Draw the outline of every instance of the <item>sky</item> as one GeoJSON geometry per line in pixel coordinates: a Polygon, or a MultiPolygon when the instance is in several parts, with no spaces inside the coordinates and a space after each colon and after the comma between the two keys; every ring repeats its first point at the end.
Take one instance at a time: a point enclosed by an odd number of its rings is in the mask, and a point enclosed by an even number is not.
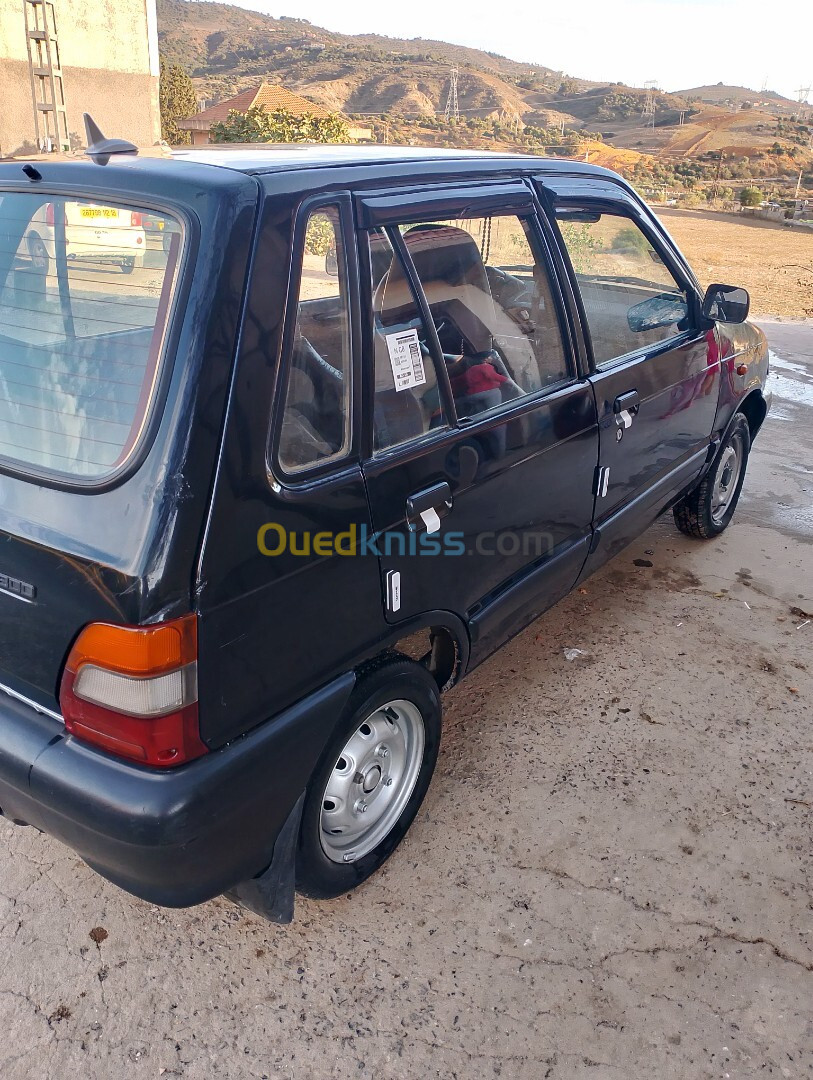
{"type": "Polygon", "coordinates": [[[813,0],[594,0],[578,0],[564,3],[547,0],[406,0],[384,3],[379,0],[280,0],[230,0],[240,6],[274,15],[303,18],[327,29],[343,33],[374,33],[403,38],[432,38],[496,52],[515,60],[536,63],[595,81],[619,81],[638,86],[655,79],[661,88],[672,91],[720,82],[760,89],[767,78],[767,86],[795,100],[797,88],[813,83],[813,0]]]}

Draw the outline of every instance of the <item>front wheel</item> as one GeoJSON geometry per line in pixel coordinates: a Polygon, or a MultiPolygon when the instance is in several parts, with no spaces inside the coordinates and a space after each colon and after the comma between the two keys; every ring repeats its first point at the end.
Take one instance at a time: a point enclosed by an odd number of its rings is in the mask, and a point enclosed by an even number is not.
{"type": "Polygon", "coordinates": [[[700,484],[674,507],[673,512],[676,525],[685,534],[697,538],[708,539],[721,534],[731,521],[737,505],[744,480],[751,442],[748,422],[744,414],[737,414],[709,472],[700,484]]]}
{"type": "Polygon", "coordinates": [[[307,791],[297,853],[296,876],[298,892],[314,898],[332,898],[361,884],[384,863],[404,837],[426,794],[436,762],[441,734],[441,711],[438,688],[432,676],[420,664],[396,655],[384,657],[360,676],[335,735],[315,771],[307,791]]]}

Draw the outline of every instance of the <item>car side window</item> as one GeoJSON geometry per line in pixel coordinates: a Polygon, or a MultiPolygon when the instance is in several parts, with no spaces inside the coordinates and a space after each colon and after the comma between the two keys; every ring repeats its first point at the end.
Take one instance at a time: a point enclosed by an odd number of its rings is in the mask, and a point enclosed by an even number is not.
{"type": "Polygon", "coordinates": [[[278,454],[280,464],[286,472],[294,473],[345,457],[350,448],[351,354],[347,270],[338,207],[326,206],[314,210],[308,217],[300,259],[300,272],[296,318],[286,384],[278,454]]]}
{"type": "Polygon", "coordinates": [[[587,320],[596,366],[602,368],[622,356],[669,339],[692,327],[687,294],[635,221],[624,214],[568,207],[557,209],[559,227],[575,273],[587,320]]]}
{"type": "Polygon", "coordinates": [[[374,449],[378,451],[399,445],[446,425],[437,376],[427,341],[426,327],[419,307],[400,259],[383,229],[373,229],[368,233],[371,274],[374,361],[374,449]]]}
{"type": "Polygon", "coordinates": [[[512,215],[496,215],[457,220],[414,224],[401,227],[404,244],[412,261],[432,315],[452,389],[458,417],[469,418],[496,409],[508,401],[559,385],[571,377],[547,268],[533,249],[529,221],[512,215]]]}

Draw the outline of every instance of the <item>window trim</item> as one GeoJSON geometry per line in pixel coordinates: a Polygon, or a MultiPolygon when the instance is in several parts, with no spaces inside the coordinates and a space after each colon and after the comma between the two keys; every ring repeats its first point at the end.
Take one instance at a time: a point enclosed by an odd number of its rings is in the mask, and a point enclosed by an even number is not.
{"type": "Polygon", "coordinates": [[[51,199],[80,200],[132,210],[160,213],[176,221],[180,227],[180,251],[174,271],[174,281],[157,352],[156,367],[150,389],[150,396],[136,436],[123,460],[113,468],[99,476],[86,478],[73,474],[27,464],[0,454],[0,474],[79,494],[100,494],[120,485],[138,471],[151,449],[164,415],[166,400],[175,365],[175,357],[184,321],[183,315],[187,310],[200,243],[201,225],[196,213],[186,207],[172,204],[136,190],[110,191],[90,186],[79,189],[75,185],[55,184],[38,185],[36,191],[18,184],[0,185],[0,196],[21,194],[41,196],[41,206],[51,199]]]}
{"type": "Polygon", "coordinates": [[[633,202],[622,199],[615,201],[587,194],[583,197],[574,195],[555,197],[549,215],[569,274],[587,348],[591,374],[602,374],[630,361],[678,348],[694,339],[701,330],[699,316],[699,297],[695,282],[686,274],[683,266],[664,245],[652,226],[633,202]],[[558,213],[559,208],[593,210],[627,219],[636,226],[659,256],[676,283],[682,287],[686,294],[692,326],[688,329],[648,345],[644,345],[597,364],[593,345],[592,332],[577,275],[560,224],[558,213]]]}
{"type": "Polygon", "coordinates": [[[268,437],[266,441],[266,468],[273,482],[294,489],[329,478],[340,473],[358,460],[361,403],[358,392],[357,358],[360,354],[359,333],[359,295],[358,262],[351,196],[347,190],[311,196],[301,201],[295,209],[291,237],[289,270],[282,324],[281,346],[274,385],[268,437]],[[347,409],[349,416],[349,435],[346,452],[312,463],[294,471],[284,466],[279,455],[279,448],[293,353],[302,275],[305,236],[308,222],[312,214],[325,207],[336,209],[343,247],[348,325],[348,371],[347,409]]]}

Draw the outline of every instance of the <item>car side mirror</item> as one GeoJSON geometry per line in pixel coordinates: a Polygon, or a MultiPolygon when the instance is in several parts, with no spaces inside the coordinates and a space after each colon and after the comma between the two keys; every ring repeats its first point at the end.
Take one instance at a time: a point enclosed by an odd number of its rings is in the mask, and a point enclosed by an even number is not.
{"type": "Polygon", "coordinates": [[[711,320],[734,324],[743,323],[747,318],[750,306],[749,292],[744,288],[716,283],[709,286],[705,294],[702,307],[703,316],[711,320]]]}
{"type": "Polygon", "coordinates": [[[653,330],[679,323],[688,316],[688,308],[684,296],[671,293],[663,293],[651,297],[628,309],[627,316],[629,329],[635,333],[653,330]]]}

